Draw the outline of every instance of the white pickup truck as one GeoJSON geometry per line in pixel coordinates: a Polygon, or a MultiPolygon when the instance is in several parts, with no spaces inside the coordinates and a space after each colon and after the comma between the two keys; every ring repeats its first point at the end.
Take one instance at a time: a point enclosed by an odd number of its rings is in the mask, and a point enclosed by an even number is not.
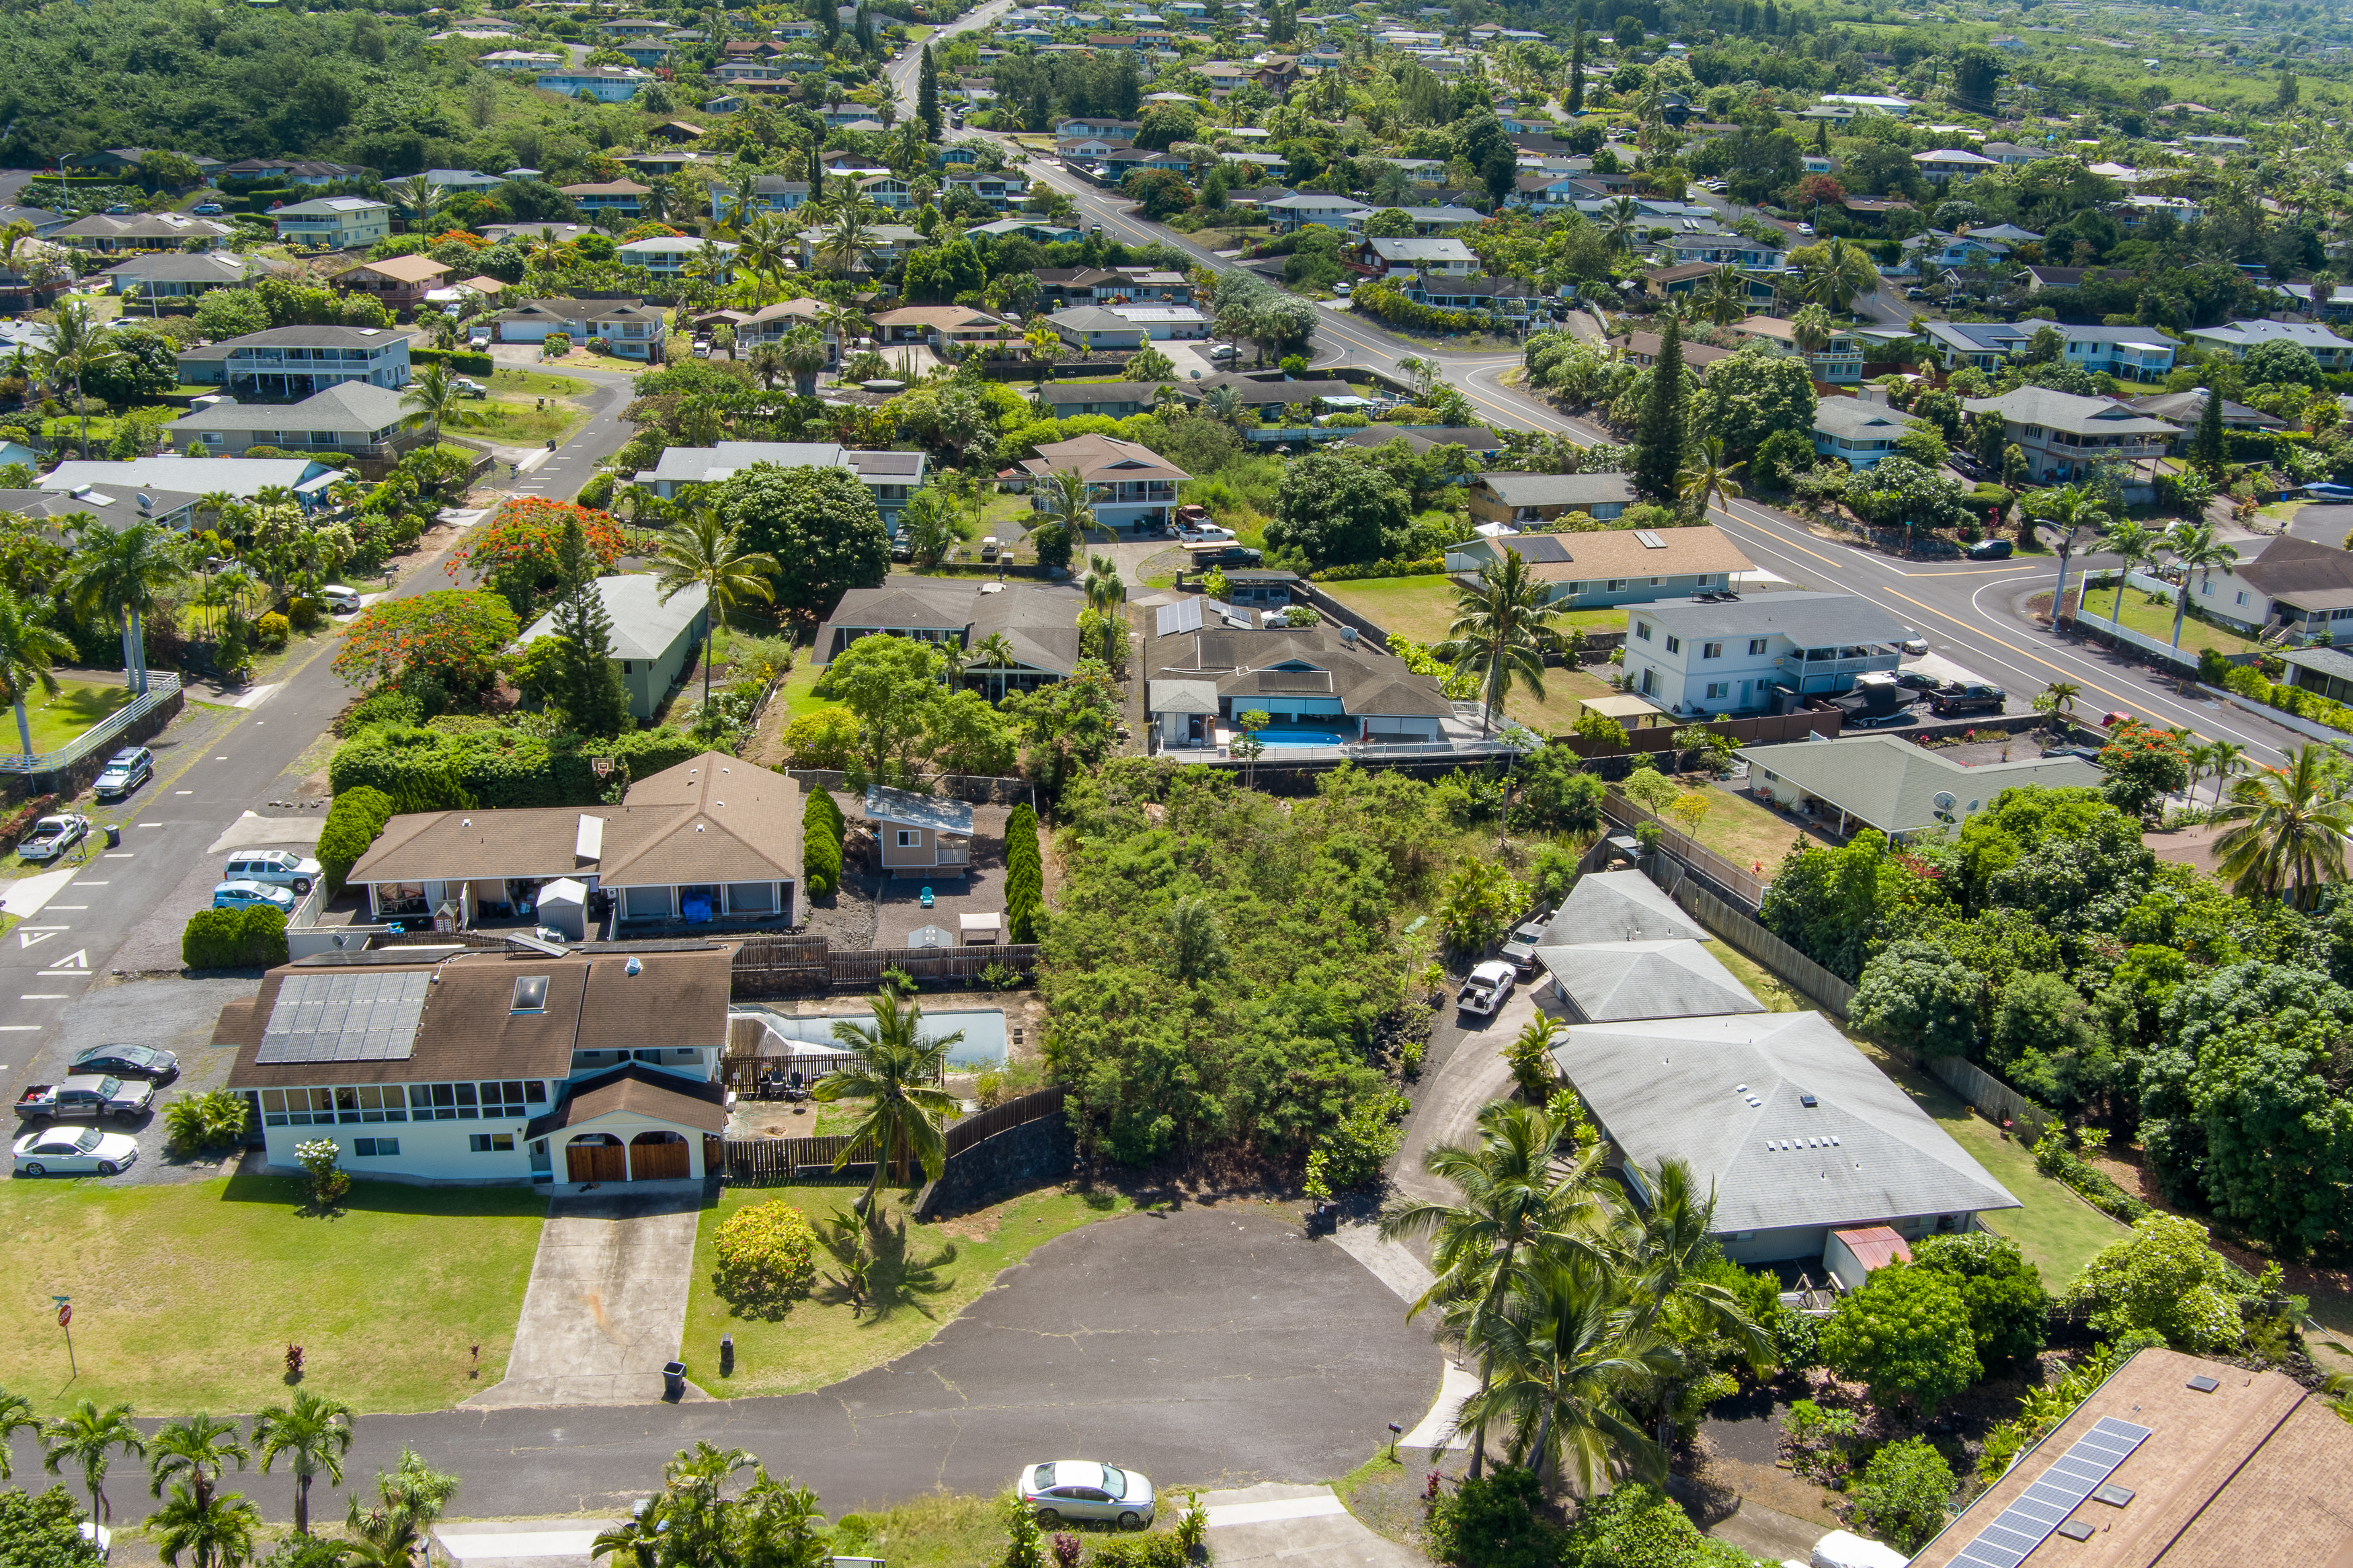
{"type": "Polygon", "coordinates": [[[1517,977],[1514,966],[1507,961],[1495,960],[1483,963],[1475,967],[1458,992],[1457,1005],[1461,1011],[1491,1017],[1515,989],[1517,977]]]}

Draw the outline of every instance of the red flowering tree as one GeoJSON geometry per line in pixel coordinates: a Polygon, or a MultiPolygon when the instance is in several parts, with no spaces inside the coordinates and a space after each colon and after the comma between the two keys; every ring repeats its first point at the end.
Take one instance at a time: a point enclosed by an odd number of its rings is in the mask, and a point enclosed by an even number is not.
{"type": "Polygon", "coordinates": [[[2126,814],[2148,819],[2159,811],[2167,795],[2185,792],[2190,784],[2191,764],[2183,737],[2128,718],[2111,727],[2108,742],[2100,752],[2097,761],[2106,774],[2102,792],[2109,803],[2126,814]]]}
{"type": "Polygon", "coordinates": [[[411,677],[429,677],[453,691],[479,690],[491,679],[499,655],[516,639],[521,626],[514,613],[498,594],[469,590],[444,590],[379,602],[364,611],[350,626],[345,643],[332,663],[337,675],[353,685],[373,686],[411,677]]]}
{"type": "Polygon", "coordinates": [[[624,552],[626,542],[623,527],[607,513],[570,503],[535,498],[509,500],[474,531],[444,567],[453,580],[463,580],[460,573],[470,573],[502,595],[518,616],[528,613],[539,597],[561,586],[560,549],[568,525],[576,521],[599,574],[610,572],[624,552]]]}
{"type": "Polygon", "coordinates": [[[1817,203],[1831,206],[1842,205],[1845,193],[1840,181],[1828,174],[1810,174],[1798,183],[1792,205],[1800,208],[1809,207],[1817,203]]]}
{"type": "Polygon", "coordinates": [[[484,237],[462,228],[451,228],[432,238],[431,244],[437,246],[448,242],[454,241],[478,250],[490,247],[491,242],[484,237]]]}

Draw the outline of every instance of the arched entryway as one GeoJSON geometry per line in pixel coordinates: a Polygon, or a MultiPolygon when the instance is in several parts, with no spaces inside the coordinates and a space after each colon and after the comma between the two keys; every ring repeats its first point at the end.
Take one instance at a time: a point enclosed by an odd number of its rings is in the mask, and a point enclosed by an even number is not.
{"type": "Polygon", "coordinates": [[[628,1180],[628,1152],[617,1138],[605,1133],[587,1133],[574,1138],[565,1144],[566,1179],[573,1183],[604,1182],[619,1183],[628,1180]]]}
{"type": "Polygon", "coordinates": [[[683,1180],[691,1178],[691,1148],[682,1134],[670,1131],[649,1131],[637,1134],[628,1146],[631,1181],[683,1180]]]}

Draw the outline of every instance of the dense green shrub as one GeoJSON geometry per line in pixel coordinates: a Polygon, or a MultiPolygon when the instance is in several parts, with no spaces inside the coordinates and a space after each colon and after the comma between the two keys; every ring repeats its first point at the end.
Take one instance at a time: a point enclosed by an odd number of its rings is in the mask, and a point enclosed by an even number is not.
{"type": "Polygon", "coordinates": [[[1095,1542],[1084,1560],[1087,1568],[1188,1568],[1191,1558],[1182,1540],[1175,1533],[1163,1532],[1124,1539],[1114,1537],[1095,1542]]]}
{"type": "Polygon", "coordinates": [[[366,851],[396,811],[392,798],[381,791],[362,786],[336,794],[321,832],[317,850],[330,894],[339,894],[353,866],[366,851]]]}
{"type": "Polygon", "coordinates": [[[490,353],[459,350],[445,351],[427,347],[411,346],[410,354],[413,363],[420,367],[430,363],[445,363],[452,372],[471,375],[489,375],[494,373],[496,366],[490,353]]]}
{"type": "Polygon", "coordinates": [[[778,1199],[742,1206],[720,1226],[715,1243],[717,1260],[713,1289],[740,1316],[781,1317],[794,1298],[806,1293],[816,1279],[817,1233],[800,1210],[778,1199]]]}
{"type": "Polygon", "coordinates": [[[0,1560],[10,1568],[95,1568],[100,1559],[79,1534],[80,1503],[59,1483],[38,1494],[19,1489],[0,1493],[0,1560]]]}
{"type": "Polygon", "coordinates": [[[339,737],[347,737],[370,727],[416,728],[424,725],[427,717],[418,698],[408,692],[385,687],[375,691],[352,707],[335,721],[335,731],[339,737]]]}
{"type": "Polygon", "coordinates": [[[268,905],[255,905],[241,910],[207,909],[192,915],[183,933],[183,963],[189,969],[222,969],[277,965],[288,961],[284,915],[268,905]]]}
{"type": "Polygon", "coordinates": [[[1886,1445],[1875,1453],[1850,1490],[1853,1500],[1852,1522],[1864,1531],[1907,1552],[1915,1552],[1944,1527],[1955,1481],[1947,1461],[1923,1437],[1912,1437],[1886,1445]]]}
{"type": "Polygon", "coordinates": [[[1013,807],[1008,821],[1006,848],[1007,871],[1006,887],[1008,941],[1016,943],[1035,942],[1038,917],[1042,909],[1042,868],[1038,844],[1038,824],[1034,808],[1026,802],[1013,807]]]}
{"type": "Polygon", "coordinates": [[[1980,1361],[1988,1364],[2030,1357],[2042,1348],[2050,1301],[2036,1268],[2024,1259],[2016,1242],[1987,1230],[1925,1237],[1912,1247],[1915,1266],[1947,1275],[1957,1285],[1968,1314],[1980,1361]]]}
{"type": "Polygon", "coordinates": [[[453,786],[463,793],[469,804],[485,808],[594,805],[606,798],[616,783],[644,778],[694,757],[705,748],[692,737],[671,730],[639,730],[603,742],[566,736],[552,740],[501,729],[456,736],[422,729],[382,728],[356,734],[338,747],[329,764],[330,785],[336,795],[363,785],[381,790],[408,809],[411,795],[431,796],[453,786]],[[609,757],[626,770],[626,780],[598,776],[592,763],[596,757],[609,757]]]}
{"type": "Polygon", "coordinates": [[[1898,1261],[1873,1271],[1862,1288],[1843,1298],[1820,1333],[1822,1361],[1845,1379],[1867,1384],[1875,1404],[1889,1405],[1899,1400],[1915,1401],[1924,1413],[1967,1390],[1982,1374],[1970,1318],[1957,1281],[1943,1273],[1898,1261]]]}
{"type": "Polygon", "coordinates": [[[216,1089],[199,1093],[183,1095],[163,1108],[169,1144],[186,1152],[227,1146],[245,1133],[248,1118],[248,1105],[243,1095],[227,1089],[216,1089]]]}
{"type": "Polygon", "coordinates": [[[803,878],[810,898],[829,897],[839,889],[842,872],[845,819],[828,791],[812,787],[804,808],[804,857],[803,878]]]}
{"type": "Polygon", "coordinates": [[[1641,1483],[1622,1483],[1584,1508],[1570,1532],[1560,1563],[1567,1568],[1751,1568],[1754,1559],[1729,1543],[1704,1537],[1679,1503],[1655,1489],[1641,1483]]]}
{"type": "Polygon", "coordinates": [[[1464,1480],[1451,1494],[1441,1489],[1430,1508],[1425,1536],[1433,1559],[1456,1568],[1556,1568],[1563,1561],[1563,1532],[1542,1516],[1542,1485],[1529,1469],[1504,1465],[1484,1476],[1464,1480]]]}

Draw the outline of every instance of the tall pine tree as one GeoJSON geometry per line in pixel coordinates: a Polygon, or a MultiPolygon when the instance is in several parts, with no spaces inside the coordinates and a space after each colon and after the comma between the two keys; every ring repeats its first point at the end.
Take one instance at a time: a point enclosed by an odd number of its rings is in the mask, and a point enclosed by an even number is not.
{"type": "Polygon", "coordinates": [[[585,736],[614,736],[628,727],[630,721],[626,692],[611,648],[611,622],[596,587],[597,566],[586,543],[585,534],[576,517],[568,519],[558,549],[558,566],[565,581],[565,595],[553,613],[553,632],[566,644],[559,684],[563,705],[571,726],[585,736]]]}
{"type": "Polygon", "coordinates": [[[1566,106],[1570,114],[1582,113],[1584,100],[1585,26],[1581,14],[1575,25],[1573,35],[1570,76],[1566,106]]]}
{"type": "Polygon", "coordinates": [[[925,126],[928,139],[937,142],[943,133],[936,59],[927,41],[921,58],[917,100],[918,116],[925,126]]]}
{"type": "Polygon", "coordinates": [[[1679,320],[1668,316],[1633,439],[1631,486],[1640,500],[1672,507],[1677,500],[1678,482],[1689,438],[1679,320]]]}
{"type": "Polygon", "coordinates": [[[2219,389],[2209,388],[2207,392],[2200,420],[2189,448],[2189,458],[2191,466],[2204,474],[2211,483],[2219,484],[2228,460],[2225,444],[2222,405],[2224,400],[2219,389]]]}

